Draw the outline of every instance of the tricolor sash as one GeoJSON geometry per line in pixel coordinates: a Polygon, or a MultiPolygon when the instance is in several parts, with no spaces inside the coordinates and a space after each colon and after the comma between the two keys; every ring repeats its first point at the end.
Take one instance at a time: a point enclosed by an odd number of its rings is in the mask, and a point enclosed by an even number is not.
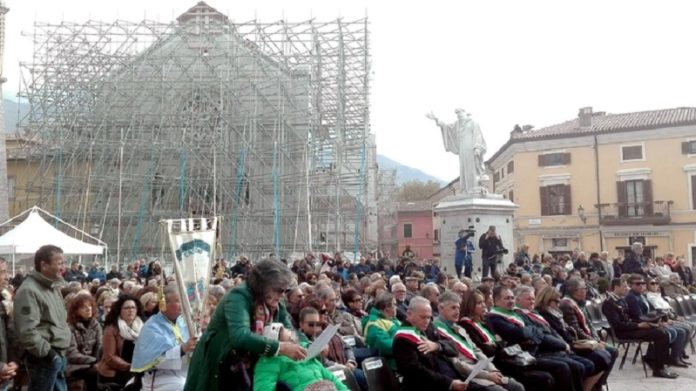
{"type": "Polygon", "coordinates": [[[485,344],[493,344],[496,342],[495,337],[487,328],[487,327],[480,322],[476,322],[466,317],[465,316],[462,320],[473,327],[483,340],[485,344]]]}
{"type": "Polygon", "coordinates": [[[497,307],[493,307],[488,314],[491,315],[495,315],[499,316],[503,318],[507,321],[519,327],[524,327],[525,325],[524,320],[517,314],[513,311],[511,311],[497,307]]]}
{"type": "Polygon", "coordinates": [[[577,304],[572,298],[568,297],[563,297],[562,302],[566,303],[572,307],[578,319],[578,324],[587,335],[591,336],[593,334],[587,324],[585,315],[577,304]]]}
{"type": "Polygon", "coordinates": [[[435,320],[433,323],[438,333],[441,337],[451,341],[454,343],[460,353],[470,360],[477,361],[474,349],[468,341],[464,337],[460,335],[445,323],[438,320],[435,320]]]}
{"type": "Polygon", "coordinates": [[[520,311],[527,316],[533,321],[546,327],[550,327],[549,323],[540,315],[532,311],[520,308],[519,309],[520,311]]]}
{"type": "Polygon", "coordinates": [[[420,331],[413,327],[407,327],[405,326],[398,329],[394,336],[394,339],[401,338],[407,339],[415,344],[419,344],[425,341],[420,331]]]}

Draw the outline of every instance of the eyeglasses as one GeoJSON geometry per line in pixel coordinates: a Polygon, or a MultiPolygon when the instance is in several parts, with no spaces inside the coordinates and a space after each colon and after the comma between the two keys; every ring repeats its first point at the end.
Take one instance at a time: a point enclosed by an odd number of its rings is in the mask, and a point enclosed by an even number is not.
{"type": "Polygon", "coordinates": [[[323,325],[319,322],[308,322],[306,323],[308,327],[320,327],[323,325]]]}
{"type": "Polygon", "coordinates": [[[633,285],[646,285],[646,283],[644,282],[634,282],[633,285]]]}
{"type": "Polygon", "coordinates": [[[123,306],[122,309],[125,310],[134,310],[138,308],[135,306],[123,306]]]}

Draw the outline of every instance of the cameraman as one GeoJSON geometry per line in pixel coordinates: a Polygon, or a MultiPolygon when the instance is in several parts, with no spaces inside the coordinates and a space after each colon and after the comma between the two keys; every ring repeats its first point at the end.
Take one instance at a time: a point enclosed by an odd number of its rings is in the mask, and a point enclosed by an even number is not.
{"type": "Polygon", "coordinates": [[[464,269],[464,275],[470,279],[473,267],[472,255],[475,251],[475,247],[469,238],[473,237],[475,234],[471,227],[467,230],[461,229],[458,234],[458,238],[455,243],[456,248],[455,257],[455,270],[458,278],[461,278],[462,267],[464,269]]]}
{"type": "Polygon", "coordinates": [[[496,277],[496,267],[499,256],[505,248],[499,235],[497,235],[495,226],[489,226],[488,231],[481,236],[479,240],[479,247],[482,253],[482,278],[488,276],[490,270],[491,277],[496,277]]]}

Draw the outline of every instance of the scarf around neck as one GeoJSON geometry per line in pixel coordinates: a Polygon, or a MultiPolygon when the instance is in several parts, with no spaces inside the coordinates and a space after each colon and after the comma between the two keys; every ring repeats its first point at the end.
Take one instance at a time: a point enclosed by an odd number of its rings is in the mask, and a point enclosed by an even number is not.
{"type": "Polygon", "coordinates": [[[119,317],[118,322],[119,335],[126,340],[135,341],[138,337],[143,324],[142,320],[137,316],[130,327],[124,320],[119,317]]]}

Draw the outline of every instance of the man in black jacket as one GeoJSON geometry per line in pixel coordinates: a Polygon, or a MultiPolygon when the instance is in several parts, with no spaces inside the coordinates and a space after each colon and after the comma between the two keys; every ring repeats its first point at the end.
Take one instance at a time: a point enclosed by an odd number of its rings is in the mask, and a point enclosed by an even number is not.
{"type": "Polygon", "coordinates": [[[479,240],[479,248],[481,249],[482,257],[482,277],[488,276],[490,271],[490,275],[497,278],[497,274],[496,269],[498,257],[498,250],[504,248],[500,236],[496,234],[496,230],[495,226],[490,226],[488,231],[481,236],[479,240]]]}
{"type": "Polygon", "coordinates": [[[472,383],[467,386],[460,378],[452,362],[452,358],[457,357],[458,352],[455,346],[449,341],[441,340],[433,328],[429,327],[432,317],[432,310],[428,300],[416,295],[410,302],[407,314],[407,321],[403,323],[395,335],[393,343],[393,351],[399,373],[404,376],[403,383],[405,391],[425,390],[444,391],[450,390],[461,391],[469,389],[476,389],[476,385],[472,383]]]}
{"type": "Polygon", "coordinates": [[[645,322],[637,322],[631,319],[628,310],[628,305],[624,299],[628,289],[628,284],[620,279],[613,279],[611,282],[611,290],[606,301],[602,305],[602,311],[613,329],[617,337],[621,339],[637,339],[648,342],[652,342],[654,347],[654,360],[651,364],[654,377],[674,379],[679,375],[665,368],[665,364],[669,357],[669,336],[665,329],[658,327],[654,327],[651,323],[645,322]]]}

